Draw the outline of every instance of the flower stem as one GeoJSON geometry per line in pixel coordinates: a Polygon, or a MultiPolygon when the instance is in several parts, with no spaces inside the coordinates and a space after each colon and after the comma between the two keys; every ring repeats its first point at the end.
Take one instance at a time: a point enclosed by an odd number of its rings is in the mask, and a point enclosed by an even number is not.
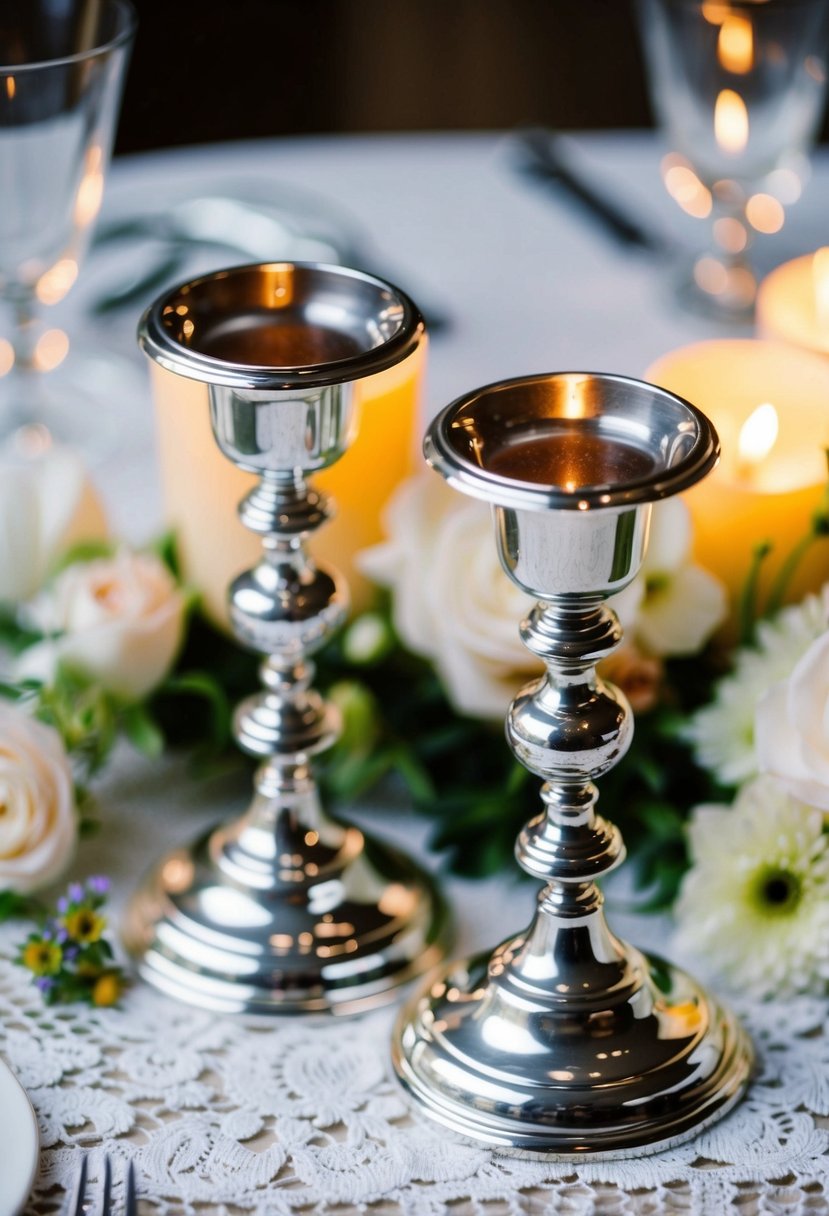
{"type": "MultiPolygon", "coordinates": [[[[792,549],[783,563],[771,587],[763,615],[767,617],[774,615],[781,607],[789,586],[799,564],[808,550],[815,541],[829,536],[829,483],[827,483],[821,504],[812,516],[808,532],[792,549]]],[[[829,461],[829,451],[826,460],[829,461]]]]}
{"type": "Polygon", "coordinates": [[[739,605],[740,645],[749,645],[753,640],[757,619],[757,607],[759,576],[763,561],[769,556],[773,547],[770,541],[763,541],[753,549],[751,564],[742,591],[739,605]]]}

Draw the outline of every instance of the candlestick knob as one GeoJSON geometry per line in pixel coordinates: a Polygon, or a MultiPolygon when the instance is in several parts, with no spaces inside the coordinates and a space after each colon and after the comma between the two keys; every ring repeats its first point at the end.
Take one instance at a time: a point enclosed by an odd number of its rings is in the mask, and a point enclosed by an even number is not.
{"type": "Polygon", "coordinates": [[[342,457],[356,433],[355,384],[392,366],[414,351],[423,337],[423,321],[408,297],[373,277],[334,267],[275,264],[221,271],[171,291],[149,309],[139,334],[147,353],[166,368],[208,384],[213,433],[221,450],[235,465],[261,478],[238,507],[242,523],[262,538],[262,559],[232,582],[229,594],[231,624],[240,643],[265,657],[260,670],[262,689],[239,704],[233,722],[240,749],[261,761],[254,779],[254,799],[245,815],[165,859],[133,898],[124,935],[146,979],[170,994],[209,1009],[263,1013],[358,1012],[389,1000],[398,986],[440,960],[446,931],[445,907],[433,882],[406,856],[325,813],[314,778],[313,758],[338,740],[340,715],[313,688],[313,656],[342,622],[348,609],[347,589],[337,574],[316,564],[305,545],[331,515],[331,505],[307,478],[342,457]]]}
{"type": "Polygon", "coordinates": [[[403,1010],[395,1030],[393,1054],[398,1077],[433,1118],[463,1133],[495,1145],[570,1158],[640,1154],[676,1143],[727,1111],[745,1091],[752,1058],[749,1041],[733,1017],[684,972],[619,941],[606,925],[597,879],[623,861],[624,849],[618,829],[595,814],[596,779],[620,760],[632,740],[632,716],[623,695],[598,677],[594,666],[620,643],[621,627],[604,599],[634,579],[644,554],[652,502],[694,484],[714,466],[719,452],[716,435],[705,417],[685,400],[641,382],[608,375],[557,374],[494,384],[447,407],[431,425],[424,444],[428,461],[455,488],[492,504],[500,559],[513,582],[540,601],[520,627],[524,642],[546,665],[547,673],[521,690],[507,713],[508,743],[523,765],[543,779],[541,812],[520,833],[515,850],[520,866],[545,883],[531,926],[486,954],[449,965],[403,1010]]]}

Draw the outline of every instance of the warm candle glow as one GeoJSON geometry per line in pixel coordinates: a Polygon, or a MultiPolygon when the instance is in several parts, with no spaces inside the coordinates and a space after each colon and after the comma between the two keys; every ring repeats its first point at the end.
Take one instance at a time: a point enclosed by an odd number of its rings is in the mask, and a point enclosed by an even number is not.
{"type": "Polygon", "coordinates": [[[784,208],[778,199],[768,193],[756,193],[749,198],[746,204],[746,216],[750,224],[758,231],[765,234],[772,234],[780,230],[783,226],[785,218],[784,208]]]}
{"type": "Polygon", "coordinates": [[[779,432],[779,423],[777,411],[771,403],[766,402],[757,406],[742,425],[738,440],[738,467],[741,477],[747,480],[751,480],[758,467],[774,448],[779,432]]]}
{"type": "Polygon", "coordinates": [[[104,160],[102,147],[92,144],[86,154],[84,172],[78,187],[75,202],[73,216],[74,222],[81,228],[87,227],[96,219],[101,206],[104,187],[104,160]]]}
{"type": "Polygon", "coordinates": [[[580,419],[586,416],[585,404],[581,390],[583,379],[578,376],[569,376],[567,380],[567,390],[566,399],[562,404],[562,416],[571,419],[580,419]]]}
{"type": "Polygon", "coordinates": [[[812,262],[812,273],[815,303],[816,317],[819,327],[829,330],[829,247],[823,247],[814,254],[812,262]]]}
{"type": "Polygon", "coordinates": [[[703,0],[701,8],[702,15],[710,24],[720,25],[729,15],[729,5],[722,0],[703,0]]]}
{"type": "Polygon", "coordinates": [[[79,268],[76,260],[72,258],[62,258],[43,274],[37,284],[36,289],[36,294],[39,301],[47,305],[54,305],[64,298],[76,280],[79,268]]]}
{"type": "Polygon", "coordinates": [[[743,151],[747,145],[749,134],[749,124],[748,113],[745,103],[738,93],[729,89],[724,89],[718,95],[714,110],[714,128],[716,141],[724,152],[735,154],[743,151]]]}
{"type": "Polygon", "coordinates": [[[54,370],[65,358],[69,350],[69,339],[65,332],[59,329],[49,329],[41,334],[35,346],[32,359],[34,367],[39,371],[46,372],[54,370]]]}
{"type": "Polygon", "coordinates": [[[754,65],[754,40],[752,23],[746,16],[730,14],[724,18],[719,31],[717,53],[720,64],[726,70],[735,74],[747,74],[754,65]]]}
{"type": "MultiPolygon", "coordinates": [[[[790,552],[802,538],[822,498],[826,482],[825,448],[829,445],[829,361],[781,342],[734,339],[698,343],[666,354],[645,373],[645,378],[693,402],[709,416],[720,437],[723,452],[719,466],[704,483],[685,494],[694,522],[694,554],[701,565],[718,576],[727,587],[733,612],[726,630],[733,638],[738,627],[737,610],[756,546],[765,541],[773,547],[758,576],[761,603],[790,552]]],[[[787,598],[797,599],[823,585],[829,576],[829,553],[826,545],[815,545],[798,566],[787,598]]]]}
{"type": "Polygon", "coordinates": [[[10,341],[4,338],[0,338],[0,378],[10,372],[15,362],[14,349],[10,341]]]}
{"type": "Polygon", "coordinates": [[[696,218],[706,218],[712,211],[712,197],[710,192],[687,162],[675,154],[670,154],[663,159],[661,166],[664,184],[669,194],[686,213],[696,218]]]}

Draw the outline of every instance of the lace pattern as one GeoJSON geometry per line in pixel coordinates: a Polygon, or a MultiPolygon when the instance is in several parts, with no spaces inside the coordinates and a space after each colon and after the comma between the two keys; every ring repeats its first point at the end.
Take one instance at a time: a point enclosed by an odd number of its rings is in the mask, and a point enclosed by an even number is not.
{"type": "Polygon", "coordinates": [[[759,1052],[758,1074],[746,1100],[727,1118],[679,1148],[636,1161],[559,1164],[519,1159],[466,1142],[413,1114],[392,1077],[386,1047],[394,1015],[388,1010],[354,1022],[247,1023],[188,1010],[139,985],[126,997],[123,1010],[46,1009],[23,971],[11,962],[13,930],[6,926],[0,933],[0,1047],[37,1108],[42,1140],[42,1164],[29,1212],[57,1211],[77,1172],[80,1151],[88,1151],[91,1177],[98,1172],[102,1144],[113,1155],[135,1160],[147,1209],[160,1214],[257,1212],[273,1216],[305,1213],[379,1210],[409,1216],[439,1216],[457,1202],[462,1215],[538,1211],[573,1214],[720,1213],[813,1213],[829,1211],[825,1190],[829,1166],[829,1040],[824,1002],[805,1000],[741,1009],[759,1052]]]}

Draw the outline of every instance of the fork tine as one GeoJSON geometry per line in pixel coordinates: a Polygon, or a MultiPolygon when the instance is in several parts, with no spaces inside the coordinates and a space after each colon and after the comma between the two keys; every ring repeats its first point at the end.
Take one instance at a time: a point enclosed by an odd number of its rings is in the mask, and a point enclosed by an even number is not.
{"type": "Polygon", "coordinates": [[[112,1211],[111,1204],[111,1165],[109,1155],[105,1154],[103,1161],[104,1165],[103,1172],[102,1192],[101,1201],[101,1216],[111,1216],[112,1211]]]}
{"type": "Polygon", "coordinates": [[[124,1216],[137,1216],[137,1210],[136,1189],[134,1165],[131,1160],[128,1165],[126,1181],[126,1188],[124,1216]]]}
{"type": "Polygon", "coordinates": [[[84,1216],[84,1204],[86,1191],[87,1171],[87,1157],[85,1153],[81,1156],[81,1163],[74,1194],[70,1201],[70,1205],[68,1211],[68,1216],[84,1216]]]}

